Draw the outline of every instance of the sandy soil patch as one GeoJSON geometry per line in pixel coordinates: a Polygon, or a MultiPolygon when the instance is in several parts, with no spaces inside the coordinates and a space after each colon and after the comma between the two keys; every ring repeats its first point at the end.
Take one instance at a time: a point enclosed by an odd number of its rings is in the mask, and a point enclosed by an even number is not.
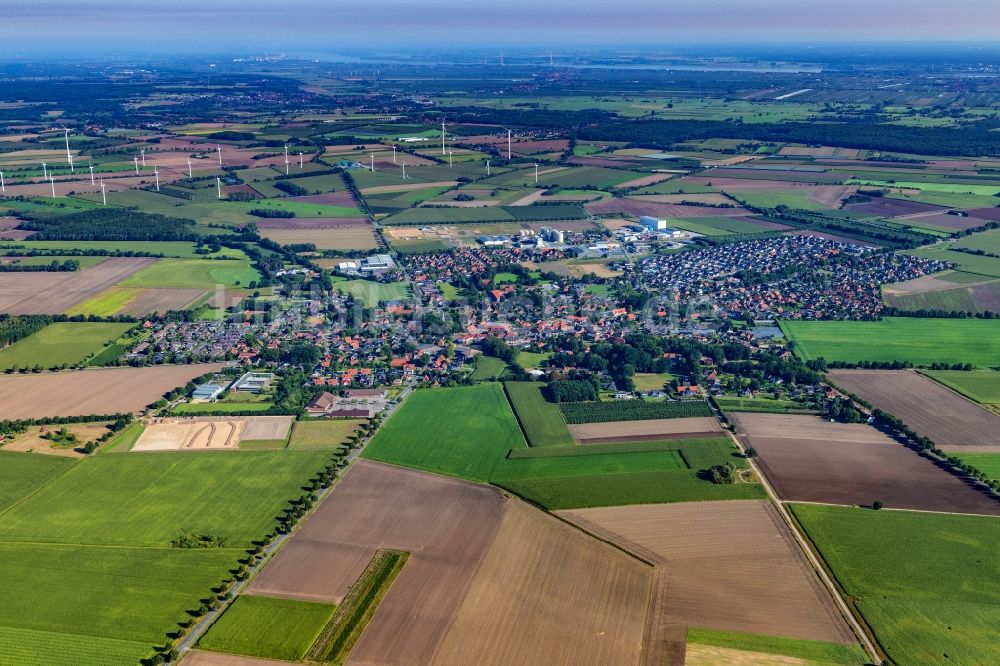
{"type": "Polygon", "coordinates": [[[79,272],[54,273],[0,273],[0,312],[16,314],[58,314],[110,287],[143,268],[155,262],[155,258],[134,258],[112,257],[79,272]]]}
{"type": "Polygon", "coordinates": [[[511,505],[494,543],[433,663],[438,664],[637,664],[642,653],[644,627],[653,569],[615,548],[594,539],[519,501],[511,505]]]}
{"type": "Polygon", "coordinates": [[[410,551],[410,557],[351,654],[351,663],[408,664],[430,663],[496,534],[508,501],[494,488],[360,459],[351,469],[331,494],[249,587],[253,593],[339,603],[379,547],[410,551]]]}
{"type": "Polygon", "coordinates": [[[527,206],[533,204],[544,196],[547,190],[536,190],[510,203],[511,206],[527,206]]]}
{"type": "Polygon", "coordinates": [[[142,434],[131,450],[136,451],[189,450],[231,449],[236,450],[247,422],[243,419],[235,418],[194,418],[169,418],[155,419],[149,422],[142,434]]]}
{"type": "Polygon", "coordinates": [[[246,424],[242,435],[242,440],[282,440],[287,438],[294,417],[288,416],[254,416],[246,418],[246,424]]]}
{"type": "Polygon", "coordinates": [[[742,439],[758,451],[758,465],[781,498],[787,500],[866,506],[881,500],[887,508],[910,509],[992,515],[1000,515],[1000,503],[953,474],[867,425],[831,423],[817,416],[739,413],[731,415],[742,439]]]}
{"type": "Polygon", "coordinates": [[[9,419],[36,418],[42,417],[137,412],[159,399],[164,393],[208,372],[216,372],[225,366],[221,363],[156,366],[134,368],[107,368],[22,375],[0,375],[0,414],[9,419]]]}
{"type": "Polygon", "coordinates": [[[725,501],[613,507],[558,512],[561,516],[653,562],[666,578],[664,609],[667,617],[653,617],[649,621],[666,625],[679,625],[807,639],[850,643],[853,637],[771,504],[763,501],[725,501]]]}
{"type": "Polygon", "coordinates": [[[36,453],[68,457],[82,457],[86,454],[75,450],[91,441],[95,441],[108,432],[108,423],[95,423],[93,424],[73,424],[32,427],[8,440],[3,444],[2,450],[9,451],[32,452],[36,453]],[[78,438],[77,447],[64,448],[56,446],[48,439],[41,437],[46,431],[59,430],[64,427],[78,438]]]}
{"type": "Polygon", "coordinates": [[[688,418],[660,419],[582,424],[573,424],[568,426],[573,437],[581,444],[623,441],[673,439],[715,435],[724,432],[718,420],[712,417],[690,417],[688,418]]]}
{"type": "Polygon", "coordinates": [[[1000,446],[1000,417],[932,380],[911,370],[834,370],[828,374],[834,383],[869,402],[876,407],[897,417],[919,434],[931,438],[940,447],[956,447],[973,451],[975,447],[1000,446]]]}

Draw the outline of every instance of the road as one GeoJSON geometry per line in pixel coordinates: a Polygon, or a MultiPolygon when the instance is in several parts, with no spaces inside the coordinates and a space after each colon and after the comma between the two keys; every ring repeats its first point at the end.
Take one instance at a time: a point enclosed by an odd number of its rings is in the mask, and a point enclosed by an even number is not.
{"type": "MultiPolygon", "coordinates": [[[[747,462],[764,487],[769,498],[821,581],[828,590],[842,616],[843,616],[871,659],[871,663],[878,665],[883,663],[881,653],[872,640],[841,594],[840,590],[829,575],[807,538],[800,532],[798,525],[792,518],[783,500],[780,499],[754,459],[748,457],[747,462]]],[[[741,453],[745,451],[742,441],[727,428],[726,432],[741,453]]],[[[709,402],[710,407],[717,418],[725,425],[721,412],[709,402]]]]}
{"type": "MultiPolygon", "coordinates": [[[[375,433],[371,432],[359,442],[359,446],[351,451],[345,459],[347,463],[329,486],[318,497],[312,509],[297,522],[291,531],[285,534],[280,534],[269,544],[263,550],[264,557],[256,564],[250,567],[246,577],[231,589],[226,600],[218,609],[210,611],[199,619],[189,632],[175,647],[179,655],[178,663],[188,650],[192,649],[200,638],[211,625],[246,588],[255,577],[305,521],[331,494],[339,481],[349,469],[351,465],[361,454],[375,433]]],[[[384,410],[382,424],[384,424],[412,392],[415,387],[415,382],[411,380],[404,388],[394,402],[384,410]]]]}

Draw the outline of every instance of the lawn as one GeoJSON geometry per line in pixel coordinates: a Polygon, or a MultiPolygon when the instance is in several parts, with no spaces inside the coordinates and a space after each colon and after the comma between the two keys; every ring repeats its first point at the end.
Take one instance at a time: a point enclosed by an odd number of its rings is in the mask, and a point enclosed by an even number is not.
{"type": "Polygon", "coordinates": [[[402,282],[394,283],[382,283],[365,280],[347,280],[334,283],[334,287],[340,292],[351,295],[356,299],[360,300],[365,307],[375,307],[382,302],[404,300],[410,298],[410,293],[408,285],[402,282]]]}
{"type": "Polygon", "coordinates": [[[133,274],[118,284],[123,287],[213,289],[217,286],[230,287],[244,286],[260,279],[260,275],[247,260],[174,259],[170,258],[161,260],[133,274]]]}
{"type": "Polygon", "coordinates": [[[438,389],[419,389],[409,396],[399,410],[385,423],[365,450],[364,457],[477,481],[487,481],[495,465],[510,449],[526,446],[521,432],[499,384],[485,383],[473,386],[438,389]]]}
{"type": "Polygon", "coordinates": [[[533,447],[556,446],[574,446],[575,442],[557,405],[546,400],[542,393],[543,382],[505,382],[504,387],[529,444],[533,447]]]}
{"type": "Polygon", "coordinates": [[[989,369],[962,371],[927,370],[921,372],[927,376],[976,402],[983,404],[1000,405],[1000,372],[989,369]]]}
{"type": "Polygon", "coordinates": [[[952,663],[957,664],[984,664],[1000,662],[1000,519],[987,517],[795,504],[791,508],[847,594],[857,600],[856,604],[890,658],[900,664],[952,663]]]}
{"type": "Polygon", "coordinates": [[[61,476],[58,484],[50,484],[3,515],[0,521],[0,539],[9,542],[77,543],[140,546],[166,546],[185,531],[226,537],[229,546],[241,546],[269,531],[288,500],[300,496],[300,486],[322,467],[328,456],[323,452],[223,452],[202,452],[112,453],[85,459],[61,476]]]}
{"type": "Polygon", "coordinates": [[[60,322],[50,324],[31,335],[16,342],[0,351],[0,372],[14,367],[25,368],[32,367],[37,364],[45,368],[67,365],[75,365],[98,353],[118,338],[135,324],[121,323],[60,322]]]}
{"type": "Polygon", "coordinates": [[[634,384],[635,391],[645,392],[664,389],[665,384],[674,378],[672,374],[668,373],[637,373],[632,377],[634,384]]]}
{"type": "Polygon", "coordinates": [[[742,469],[747,464],[735,455],[735,447],[727,438],[703,438],[705,439],[615,443],[583,446],[568,446],[512,451],[510,457],[495,467],[491,482],[537,504],[551,510],[602,506],[730,499],[758,499],[766,496],[761,485],[755,483],[715,484],[707,479],[704,470],[730,462],[742,469]]]}
{"type": "Polygon", "coordinates": [[[0,512],[5,511],[18,502],[40,488],[73,465],[76,461],[70,458],[42,454],[7,451],[0,450],[0,512]]]}
{"type": "Polygon", "coordinates": [[[324,419],[322,420],[312,420],[298,421],[294,423],[289,445],[293,449],[325,449],[334,448],[346,442],[349,436],[353,434],[365,421],[356,419],[324,419]]]}
{"type": "Polygon", "coordinates": [[[540,353],[521,351],[517,353],[516,363],[526,369],[540,369],[544,363],[548,361],[551,356],[549,352],[540,353]]]}
{"type": "Polygon", "coordinates": [[[478,355],[475,360],[475,368],[470,378],[475,381],[486,381],[498,379],[507,367],[507,363],[498,358],[482,355],[478,355]]]}
{"type": "Polygon", "coordinates": [[[786,337],[793,342],[796,353],[806,360],[822,357],[829,361],[855,362],[862,361],[908,361],[916,365],[929,365],[934,362],[949,363],[971,363],[978,366],[991,367],[1000,365],[1000,321],[973,319],[886,318],[880,321],[781,321],[781,327],[786,337]]]}
{"type": "Polygon", "coordinates": [[[234,654],[294,661],[301,660],[315,641],[336,610],[335,605],[272,597],[241,595],[212,626],[197,646],[203,649],[234,654]]]}

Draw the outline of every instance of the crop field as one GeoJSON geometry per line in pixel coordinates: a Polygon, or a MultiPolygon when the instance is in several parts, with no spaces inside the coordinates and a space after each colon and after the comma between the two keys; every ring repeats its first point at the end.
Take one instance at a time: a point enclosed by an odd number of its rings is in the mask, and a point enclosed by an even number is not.
{"type": "Polygon", "coordinates": [[[365,280],[348,280],[334,283],[334,287],[340,292],[352,295],[367,307],[374,307],[383,302],[402,300],[410,298],[409,286],[405,283],[382,283],[365,280]]]}
{"type": "Polygon", "coordinates": [[[142,288],[170,288],[211,290],[219,285],[226,287],[244,286],[261,278],[260,274],[251,265],[248,260],[167,259],[162,259],[119,282],[120,286],[142,288]]]}
{"type": "Polygon", "coordinates": [[[474,386],[429,390],[418,390],[411,395],[397,412],[385,423],[365,451],[363,457],[477,481],[488,480],[496,463],[511,449],[525,446],[524,438],[499,384],[487,383],[474,386]],[[434,419],[426,418],[433,413],[434,419]]]}
{"type": "Polygon", "coordinates": [[[816,416],[741,413],[732,415],[741,437],[758,452],[760,467],[780,498],[784,500],[867,506],[878,500],[890,508],[1000,515],[1000,503],[923,457],[867,425],[831,423],[816,416]]]}
{"type": "Polygon", "coordinates": [[[185,531],[226,537],[230,547],[238,547],[267,532],[288,498],[299,497],[300,487],[329,457],[323,452],[207,452],[196,455],[178,452],[159,452],[140,455],[115,453],[84,459],[60,477],[58,484],[50,484],[4,514],[0,524],[0,538],[8,542],[83,543],[107,545],[166,546],[185,531]]]}
{"type": "Polygon", "coordinates": [[[798,639],[792,639],[737,632],[731,632],[691,627],[687,632],[685,666],[714,666],[720,664],[742,664],[746,666],[768,666],[772,664],[784,664],[790,666],[808,666],[812,664],[834,664],[855,665],[867,663],[869,659],[860,645],[798,639]]]}
{"type": "Polygon", "coordinates": [[[906,282],[883,286],[883,298],[888,305],[907,310],[927,309],[960,312],[980,312],[1000,310],[1000,280],[987,276],[968,273],[951,272],[946,275],[920,278],[906,282]]]}
{"type": "Polygon", "coordinates": [[[786,337],[793,342],[796,353],[804,359],[824,358],[828,361],[856,362],[863,361],[908,361],[916,365],[929,365],[934,362],[947,363],[971,363],[978,366],[991,367],[1000,365],[1000,321],[972,319],[937,319],[889,317],[879,321],[780,321],[781,327],[786,337]]]}
{"type": "Polygon", "coordinates": [[[429,664],[452,621],[502,521],[508,503],[496,489],[364,460],[357,462],[334,489],[329,501],[324,502],[253,582],[249,590],[254,593],[339,604],[380,547],[412,553],[350,655],[350,661],[369,663],[429,664]]]}
{"type": "Polygon", "coordinates": [[[577,663],[638,664],[642,653],[644,624],[653,570],[649,566],[538,511],[515,501],[509,508],[494,542],[433,662],[440,665],[577,663]]]}
{"type": "Polygon", "coordinates": [[[288,448],[297,449],[327,449],[334,448],[346,442],[349,436],[356,432],[365,421],[358,419],[325,419],[321,420],[298,421],[294,423],[288,448]]]}
{"type": "Polygon", "coordinates": [[[365,250],[374,249],[378,247],[372,228],[367,226],[348,226],[319,229],[301,229],[297,228],[285,229],[266,228],[261,230],[261,235],[282,245],[313,244],[320,250],[328,249],[339,250],[365,250]]]}
{"type": "Polygon", "coordinates": [[[111,287],[67,310],[67,314],[92,314],[100,316],[110,316],[116,314],[128,314],[139,316],[154,312],[166,312],[172,310],[182,310],[200,300],[207,292],[203,289],[153,288],[148,289],[117,287],[111,287]]]}
{"type": "Polygon", "coordinates": [[[958,252],[952,249],[953,245],[948,242],[937,245],[928,246],[906,251],[906,253],[914,256],[954,263],[962,271],[979,275],[989,278],[1000,278],[1000,260],[994,257],[975,255],[963,252],[958,252]]]}
{"type": "MultiPolygon", "coordinates": [[[[504,388],[527,440],[531,447],[574,445],[575,441],[567,428],[565,421],[557,405],[546,400],[542,393],[543,382],[504,382],[504,388]]],[[[523,351],[519,356],[519,362],[524,355],[523,351]]]]}
{"type": "Polygon", "coordinates": [[[713,398],[722,411],[784,413],[790,411],[804,408],[803,404],[792,400],[782,400],[764,397],[747,398],[725,397],[717,396],[713,398]]]}
{"type": "Polygon", "coordinates": [[[475,368],[470,378],[475,381],[484,381],[495,380],[499,378],[507,368],[507,363],[498,358],[482,355],[476,357],[474,364],[475,368]]]}
{"type": "Polygon", "coordinates": [[[919,434],[930,438],[941,448],[974,449],[980,447],[990,447],[1000,450],[1000,416],[978,405],[920,374],[910,371],[867,370],[833,370],[828,374],[832,381],[842,388],[855,394],[880,409],[897,417],[919,434]]]}
{"type": "Polygon", "coordinates": [[[726,499],[752,499],[764,497],[763,487],[756,483],[716,484],[703,477],[702,470],[731,462],[740,470],[747,464],[736,455],[735,447],[726,437],[658,442],[625,442],[565,447],[548,447],[523,451],[512,451],[509,458],[496,466],[491,482],[546,508],[555,509],[726,499]]]}
{"type": "Polygon", "coordinates": [[[0,273],[0,311],[12,314],[59,314],[152,265],[159,260],[151,258],[135,258],[113,257],[80,272],[0,273]]]}
{"type": "Polygon", "coordinates": [[[853,599],[884,650],[896,664],[952,663],[986,664],[1000,660],[1000,563],[996,555],[1000,550],[1000,522],[995,518],[846,508],[797,504],[791,508],[845,591],[853,599]]]}
{"type": "Polygon", "coordinates": [[[724,431],[715,416],[707,417],[683,417],[677,418],[589,423],[569,425],[569,430],[576,442],[582,444],[589,444],[606,442],[679,439],[718,435],[724,431]]]}
{"type": "Polygon", "coordinates": [[[0,448],[0,512],[5,511],[68,469],[74,462],[64,458],[4,450],[0,448]]]}
{"type": "Polygon", "coordinates": [[[221,370],[223,363],[176,366],[153,366],[138,368],[114,368],[22,375],[0,375],[0,414],[9,419],[130,412],[137,412],[159,399],[164,393],[206,373],[221,370]]]}
{"type": "Polygon", "coordinates": [[[705,401],[668,402],[664,401],[628,400],[612,400],[614,401],[594,402],[564,403],[559,405],[568,424],[596,423],[618,421],[699,417],[711,417],[711,412],[705,401]]]}
{"type": "Polygon", "coordinates": [[[123,323],[84,323],[59,322],[50,324],[37,332],[0,350],[0,371],[5,371],[14,367],[28,368],[38,365],[44,368],[79,364],[112,343],[134,324],[123,323]]]}
{"type": "Polygon", "coordinates": [[[993,370],[954,371],[930,370],[923,370],[923,374],[979,403],[989,405],[1000,405],[1000,372],[993,370]]]}
{"type": "Polygon", "coordinates": [[[662,576],[669,576],[665,604],[659,610],[666,617],[653,617],[651,622],[835,643],[853,643],[852,635],[774,507],[765,501],[735,501],[727,502],[699,502],[585,509],[560,512],[560,516],[655,563],[662,576]]]}
{"type": "Polygon", "coordinates": [[[234,654],[297,661],[303,658],[335,611],[335,606],[328,604],[260,596],[241,595],[212,626],[197,644],[202,649],[234,654]]]}

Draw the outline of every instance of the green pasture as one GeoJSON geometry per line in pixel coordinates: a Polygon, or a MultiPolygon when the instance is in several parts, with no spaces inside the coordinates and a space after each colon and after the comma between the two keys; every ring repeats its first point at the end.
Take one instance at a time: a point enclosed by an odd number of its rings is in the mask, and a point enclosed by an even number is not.
{"type": "Polygon", "coordinates": [[[0,514],[42,487],[56,477],[69,469],[76,461],[70,458],[48,455],[0,450],[0,514]]]}
{"type": "Polygon", "coordinates": [[[123,323],[57,322],[48,325],[36,332],[0,350],[0,372],[14,367],[25,368],[40,365],[44,368],[48,368],[65,365],[75,365],[81,363],[91,356],[98,353],[117,339],[135,324],[123,323]]]}
{"type": "Polygon", "coordinates": [[[197,645],[202,649],[240,655],[294,661],[302,659],[334,614],[336,606],[329,604],[262,596],[241,595],[211,627],[197,645]]]}
{"type": "Polygon", "coordinates": [[[129,276],[118,284],[123,287],[152,288],[168,288],[213,289],[218,285],[229,287],[245,286],[260,279],[260,275],[248,260],[176,259],[161,259],[129,276]]]}
{"type": "Polygon", "coordinates": [[[976,402],[983,404],[1000,405],[1000,372],[990,369],[968,371],[932,370],[923,370],[922,373],[976,402]]]}
{"type": "MultiPolygon", "coordinates": [[[[560,446],[573,446],[575,442],[557,405],[546,400],[542,392],[544,384],[540,382],[504,382],[504,388],[528,442],[531,447],[560,446]]],[[[526,352],[520,352],[519,359],[523,356],[526,352]]]]}

